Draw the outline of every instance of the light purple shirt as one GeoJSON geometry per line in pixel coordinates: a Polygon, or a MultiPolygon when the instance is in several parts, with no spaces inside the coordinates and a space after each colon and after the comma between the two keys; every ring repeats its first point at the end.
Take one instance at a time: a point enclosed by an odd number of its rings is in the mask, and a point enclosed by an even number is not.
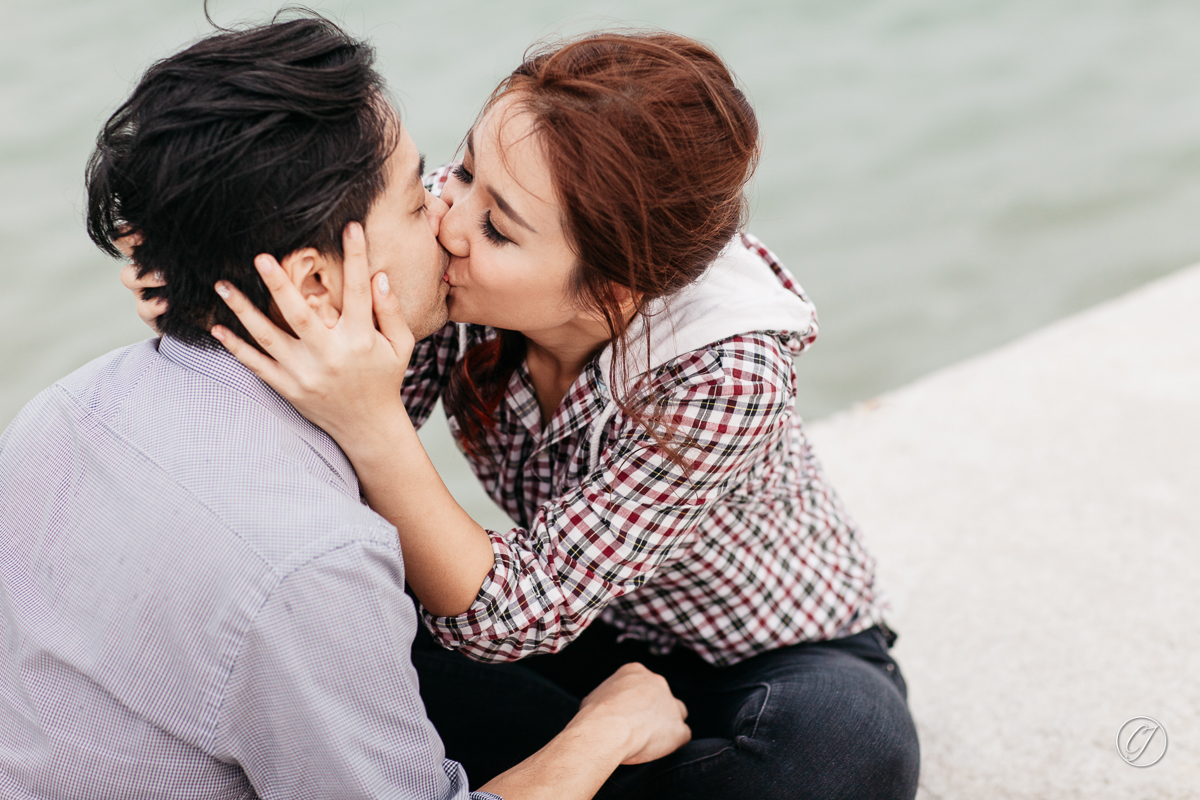
{"type": "Polygon", "coordinates": [[[426,716],[409,651],[418,620],[408,597],[395,529],[361,502],[354,471],[336,444],[224,351],[200,348],[165,337],[118,350],[78,370],[32,400],[0,439],[0,798],[289,798],[467,798],[462,766],[445,759],[441,741],[426,716]]]}

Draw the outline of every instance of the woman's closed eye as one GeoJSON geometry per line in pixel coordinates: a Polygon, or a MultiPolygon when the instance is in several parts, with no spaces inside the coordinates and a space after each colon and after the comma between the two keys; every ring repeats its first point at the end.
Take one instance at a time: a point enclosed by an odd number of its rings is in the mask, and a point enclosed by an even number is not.
{"type": "Polygon", "coordinates": [[[512,241],[502,234],[493,224],[491,220],[491,212],[488,210],[481,221],[481,227],[483,235],[494,244],[500,245],[509,243],[512,241]]]}
{"type": "MultiPolygon", "coordinates": [[[[491,221],[491,211],[488,210],[480,222],[482,234],[493,244],[501,245],[511,243],[510,239],[500,232],[491,221]]],[[[474,181],[474,175],[463,163],[459,163],[452,170],[452,175],[461,182],[468,185],[474,181]]]]}

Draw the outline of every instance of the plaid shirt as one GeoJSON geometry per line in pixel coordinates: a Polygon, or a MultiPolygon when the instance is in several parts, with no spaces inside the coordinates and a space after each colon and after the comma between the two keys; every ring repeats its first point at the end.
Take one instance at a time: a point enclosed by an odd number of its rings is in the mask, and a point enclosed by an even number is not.
{"type": "MultiPolygon", "coordinates": [[[[682,643],[715,665],[728,665],[758,653],[799,642],[850,635],[882,621],[884,607],[874,590],[874,564],[812,451],[794,407],[796,379],[792,358],[815,340],[815,325],[802,332],[747,332],[685,353],[653,370],[650,388],[667,418],[678,421],[677,438],[693,445],[684,452],[690,470],[672,464],[647,432],[610,403],[610,387],[599,357],[587,365],[545,427],[525,365],[515,372],[480,455],[467,457],[484,488],[520,526],[508,531],[489,531],[496,561],[470,610],[454,618],[423,614],[428,627],[442,643],[481,660],[504,661],[562,648],[598,617],[663,653],[682,643]]],[[[463,350],[498,334],[485,326],[451,324],[417,345],[406,387],[406,404],[416,425],[426,420],[463,350]]],[[[779,261],[754,238],[743,234],[741,244],[766,262],[786,288],[804,297],[779,261]]],[[[426,179],[437,191],[447,178],[445,166],[426,179]]]]}

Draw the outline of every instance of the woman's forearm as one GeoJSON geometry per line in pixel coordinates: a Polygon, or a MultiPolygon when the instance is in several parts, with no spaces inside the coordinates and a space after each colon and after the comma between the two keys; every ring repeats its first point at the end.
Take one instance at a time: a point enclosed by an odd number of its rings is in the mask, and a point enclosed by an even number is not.
{"type": "Polygon", "coordinates": [[[443,617],[468,611],[495,561],[487,533],[455,502],[426,455],[403,405],[403,381],[416,343],[396,294],[390,291],[385,272],[372,278],[366,255],[365,235],[361,223],[353,222],[343,232],[344,257],[340,272],[346,289],[341,308],[323,302],[320,315],[301,294],[290,271],[269,254],[257,255],[255,264],[290,332],[283,330],[233,285],[222,280],[214,287],[262,349],[255,349],[225,327],[214,326],[211,333],[239,360],[339,443],[353,464],[369,504],[398,528],[408,582],[429,612],[443,617]]]}
{"type": "Polygon", "coordinates": [[[494,555],[489,535],[454,499],[429,459],[407,414],[402,412],[389,418],[385,429],[377,431],[368,441],[352,444],[345,449],[358,475],[366,500],[372,508],[397,528],[404,560],[407,582],[426,610],[437,616],[455,616],[466,612],[475,600],[494,563],[494,555]]]}

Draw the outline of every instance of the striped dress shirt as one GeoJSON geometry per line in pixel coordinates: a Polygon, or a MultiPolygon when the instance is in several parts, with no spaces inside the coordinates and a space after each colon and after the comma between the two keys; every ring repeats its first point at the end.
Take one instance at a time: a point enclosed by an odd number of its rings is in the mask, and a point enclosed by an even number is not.
{"type": "Polygon", "coordinates": [[[25,408],[0,439],[0,796],[7,800],[131,798],[493,798],[487,793],[469,794],[461,765],[445,759],[441,741],[426,716],[409,652],[418,617],[404,590],[404,572],[394,528],[361,503],[357,480],[341,449],[226,352],[167,339],[146,341],[102,357],[43,392],[25,408]]]}

